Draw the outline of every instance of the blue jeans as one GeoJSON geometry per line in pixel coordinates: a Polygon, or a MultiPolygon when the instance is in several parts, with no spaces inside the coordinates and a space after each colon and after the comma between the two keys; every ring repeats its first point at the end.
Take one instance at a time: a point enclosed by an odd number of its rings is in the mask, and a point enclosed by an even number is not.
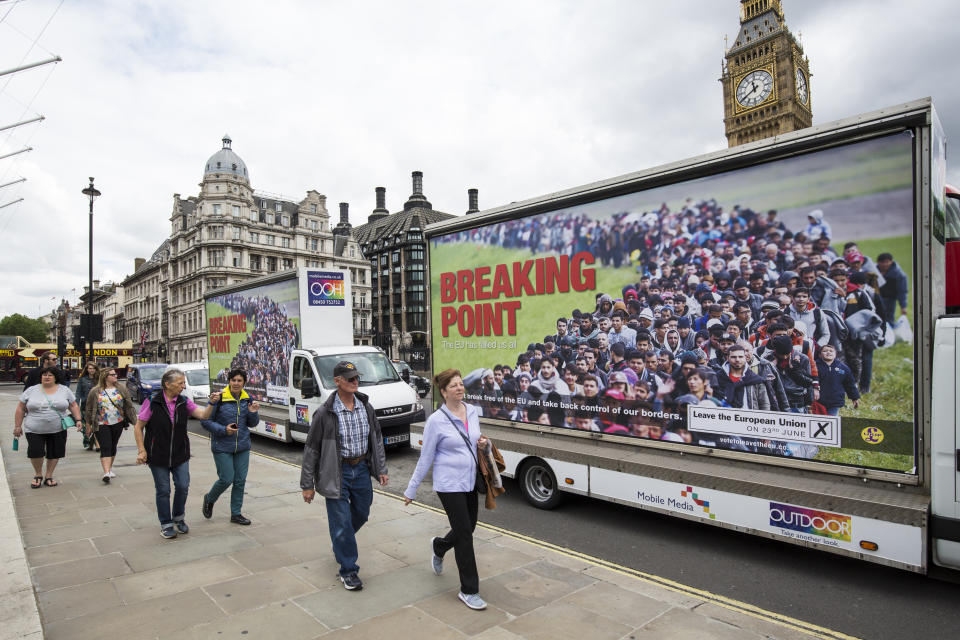
{"type": "Polygon", "coordinates": [[[185,508],[190,481],[189,470],[189,461],[185,461],[176,467],[149,466],[154,478],[156,493],[156,503],[158,516],[161,526],[168,525],[175,521],[184,521],[185,508]],[[170,480],[171,475],[175,486],[172,517],[171,516],[170,496],[171,490],[170,480]]]}
{"type": "Polygon", "coordinates": [[[339,574],[344,576],[360,571],[357,564],[358,550],[355,535],[367,520],[373,499],[373,490],[371,478],[366,461],[353,465],[342,462],[341,498],[337,499],[325,498],[329,529],[335,558],[340,567],[339,574]]]}
{"type": "Polygon", "coordinates": [[[830,407],[826,408],[827,414],[827,415],[834,416],[838,416],[840,411],[841,407],[835,407],[829,408],[830,407]]]}
{"type": "Polygon", "coordinates": [[[231,515],[241,515],[245,482],[248,470],[250,450],[233,453],[213,453],[218,475],[218,479],[205,497],[206,502],[214,503],[227,488],[232,486],[231,495],[231,515]]]}

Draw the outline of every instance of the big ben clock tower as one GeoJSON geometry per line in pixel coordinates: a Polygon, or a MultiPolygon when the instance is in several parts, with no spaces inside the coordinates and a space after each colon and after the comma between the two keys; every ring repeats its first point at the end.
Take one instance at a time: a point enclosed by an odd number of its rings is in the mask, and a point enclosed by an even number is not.
{"type": "Polygon", "coordinates": [[[811,126],[812,120],[809,61],[804,55],[802,46],[786,26],[781,0],[741,0],[740,30],[734,43],[726,52],[720,80],[723,87],[725,133],[730,147],[770,137],[811,126]]]}

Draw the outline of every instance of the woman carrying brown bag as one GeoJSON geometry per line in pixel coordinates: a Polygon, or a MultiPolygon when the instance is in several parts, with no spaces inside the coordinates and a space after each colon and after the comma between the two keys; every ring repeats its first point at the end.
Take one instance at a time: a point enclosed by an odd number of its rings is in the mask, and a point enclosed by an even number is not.
{"type": "Polygon", "coordinates": [[[125,427],[136,422],[137,414],[128,392],[125,387],[117,384],[117,373],[115,369],[105,368],[101,373],[98,385],[89,391],[86,401],[86,411],[85,418],[86,432],[88,439],[95,432],[100,446],[101,464],[103,471],[102,481],[107,485],[116,474],[111,470],[116,456],[118,442],[125,427]]]}

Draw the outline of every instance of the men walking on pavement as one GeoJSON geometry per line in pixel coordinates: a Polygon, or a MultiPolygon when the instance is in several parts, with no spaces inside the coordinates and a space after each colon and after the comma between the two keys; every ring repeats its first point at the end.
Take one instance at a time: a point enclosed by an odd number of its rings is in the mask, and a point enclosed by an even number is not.
{"type": "Polygon", "coordinates": [[[367,520],[373,498],[372,477],[377,478],[381,486],[387,486],[388,478],[384,446],[379,424],[366,395],[358,391],[359,373],[354,363],[344,361],[335,365],[333,373],[337,391],[314,413],[304,449],[300,484],[304,501],[310,503],[318,492],[325,498],[329,528],[334,554],[339,567],[339,578],[347,590],[362,590],[362,582],[358,575],[358,551],[355,534],[367,520]]]}

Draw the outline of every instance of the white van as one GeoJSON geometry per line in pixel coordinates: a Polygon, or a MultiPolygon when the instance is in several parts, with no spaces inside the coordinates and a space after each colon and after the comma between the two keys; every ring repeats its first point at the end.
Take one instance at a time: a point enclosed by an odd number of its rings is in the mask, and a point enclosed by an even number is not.
{"type": "Polygon", "coordinates": [[[209,399],[210,390],[209,383],[209,372],[207,362],[193,362],[191,363],[179,363],[169,365],[166,370],[174,369],[175,368],[184,371],[186,386],[182,394],[190,398],[197,404],[206,404],[209,399]]]}

